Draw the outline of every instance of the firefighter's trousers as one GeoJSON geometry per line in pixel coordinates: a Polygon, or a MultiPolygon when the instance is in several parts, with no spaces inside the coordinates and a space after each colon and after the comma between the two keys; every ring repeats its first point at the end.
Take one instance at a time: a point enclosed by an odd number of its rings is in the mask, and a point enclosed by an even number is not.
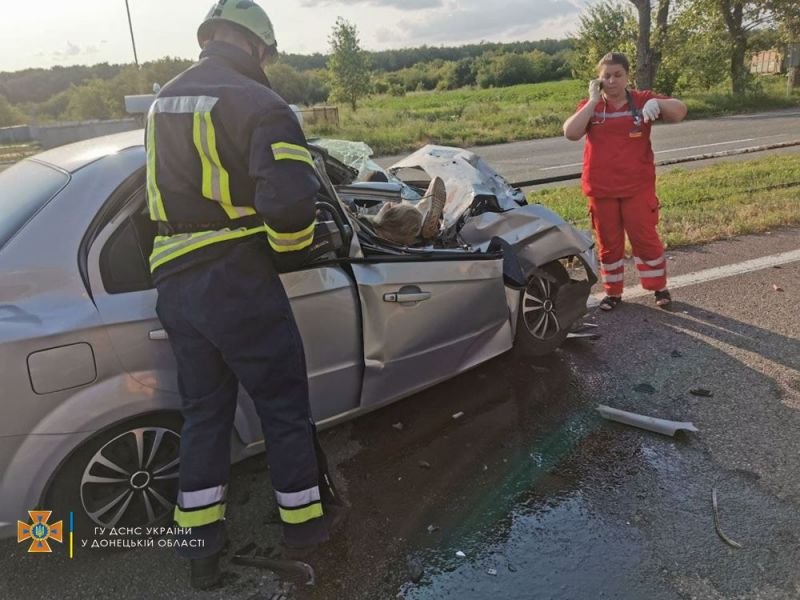
{"type": "Polygon", "coordinates": [[[597,238],[602,278],[606,294],[612,296],[622,296],[624,280],[625,233],[629,238],[642,287],[648,290],[658,291],[667,287],[666,257],[663,244],[656,230],[659,218],[659,202],[652,187],[634,196],[621,198],[601,198],[589,197],[589,208],[597,238]]]}
{"type": "Polygon", "coordinates": [[[252,398],[264,433],[270,472],[287,546],[308,546],[328,540],[322,504],[331,500],[332,488],[310,413],[307,378],[302,341],[284,289],[270,259],[266,240],[254,239],[237,243],[224,258],[182,270],[158,283],[158,313],[176,356],[184,422],[181,434],[179,492],[175,514],[176,527],[188,531],[178,538],[178,553],[188,558],[206,557],[222,549],[225,538],[224,524],[231,455],[231,440],[239,382],[252,398]]]}

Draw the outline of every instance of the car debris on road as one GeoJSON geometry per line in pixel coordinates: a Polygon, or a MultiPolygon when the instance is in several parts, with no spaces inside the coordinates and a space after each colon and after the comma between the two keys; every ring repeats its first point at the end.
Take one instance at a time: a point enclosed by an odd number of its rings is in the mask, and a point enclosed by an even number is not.
{"type": "Polygon", "coordinates": [[[604,418],[610,420],[647,430],[664,435],[674,436],[677,431],[682,430],[694,432],[700,431],[690,422],[680,422],[667,420],[638,414],[613,408],[605,405],[598,405],[597,410],[604,418]]]}

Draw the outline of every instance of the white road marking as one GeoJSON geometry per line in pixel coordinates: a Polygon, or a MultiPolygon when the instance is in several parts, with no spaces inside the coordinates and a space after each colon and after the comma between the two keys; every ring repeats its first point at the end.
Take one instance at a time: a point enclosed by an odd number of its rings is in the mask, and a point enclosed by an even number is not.
{"type": "MultiPolygon", "coordinates": [[[[800,261],[800,249],[767,256],[738,263],[716,267],[692,273],[676,276],[669,279],[668,284],[670,290],[744,274],[793,262],[800,261]]],[[[640,285],[633,288],[625,288],[624,299],[632,299],[652,295],[652,291],[643,289],[640,285]]],[[[591,309],[597,307],[605,294],[597,293],[588,299],[587,306],[591,309]]]]}
{"type": "Polygon", "coordinates": [[[702,148],[732,144],[744,142],[750,142],[761,138],[747,138],[745,139],[741,139],[722,142],[699,145],[662,150],[655,152],[655,154],[659,154],[671,152],[677,152],[685,150],[690,150],[702,148]]]}

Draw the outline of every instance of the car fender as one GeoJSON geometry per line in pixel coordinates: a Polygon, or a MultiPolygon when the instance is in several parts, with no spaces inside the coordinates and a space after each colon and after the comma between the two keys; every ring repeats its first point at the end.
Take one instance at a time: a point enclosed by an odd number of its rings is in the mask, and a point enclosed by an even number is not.
{"type": "Polygon", "coordinates": [[[552,211],[543,206],[534,204],[501,213],[486,212],[469,219],[459,233],[461,239],[475,250],[487,252],[493,238],[500,238],[514,250],[520,268],[525,276],[533,275],[536,269],[552,261],[572,256],[580,257],[586,268],[588,277],[593,283],[597,281],[598,267],[593,250],[594,244],[590,234],[579,230],[552,211]]]}

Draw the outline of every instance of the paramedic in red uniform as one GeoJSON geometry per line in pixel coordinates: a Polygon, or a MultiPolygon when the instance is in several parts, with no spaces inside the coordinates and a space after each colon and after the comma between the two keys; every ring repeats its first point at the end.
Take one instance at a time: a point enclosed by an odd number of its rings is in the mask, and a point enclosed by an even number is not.
{"type": "Polygon", "coordinates": [[[598,64],[598,79],[589,82],[589,97],[580,103],[576,112],[564,124],[563,130],[566,138],[575,142],[586,135],[581,189],[587,197],[599,248],[601,267],[606,296],[601,303],[601,309],[611,310],[621,302],[623,290],[625,233],[629,238],[642,286],[654,292],[657,305],[665,309],[672,301],[667,287],[666,262],[663,245],[656,230],[659,216],[659,202],[655,192],[655,164],[650,138],[652,123],[659,118],[667,122],[680,122],[686,115],[686,106],[679,100],[658,95],[648,90],[629,90],[629,61],[623,53],[607,53],[598,64]]]}

